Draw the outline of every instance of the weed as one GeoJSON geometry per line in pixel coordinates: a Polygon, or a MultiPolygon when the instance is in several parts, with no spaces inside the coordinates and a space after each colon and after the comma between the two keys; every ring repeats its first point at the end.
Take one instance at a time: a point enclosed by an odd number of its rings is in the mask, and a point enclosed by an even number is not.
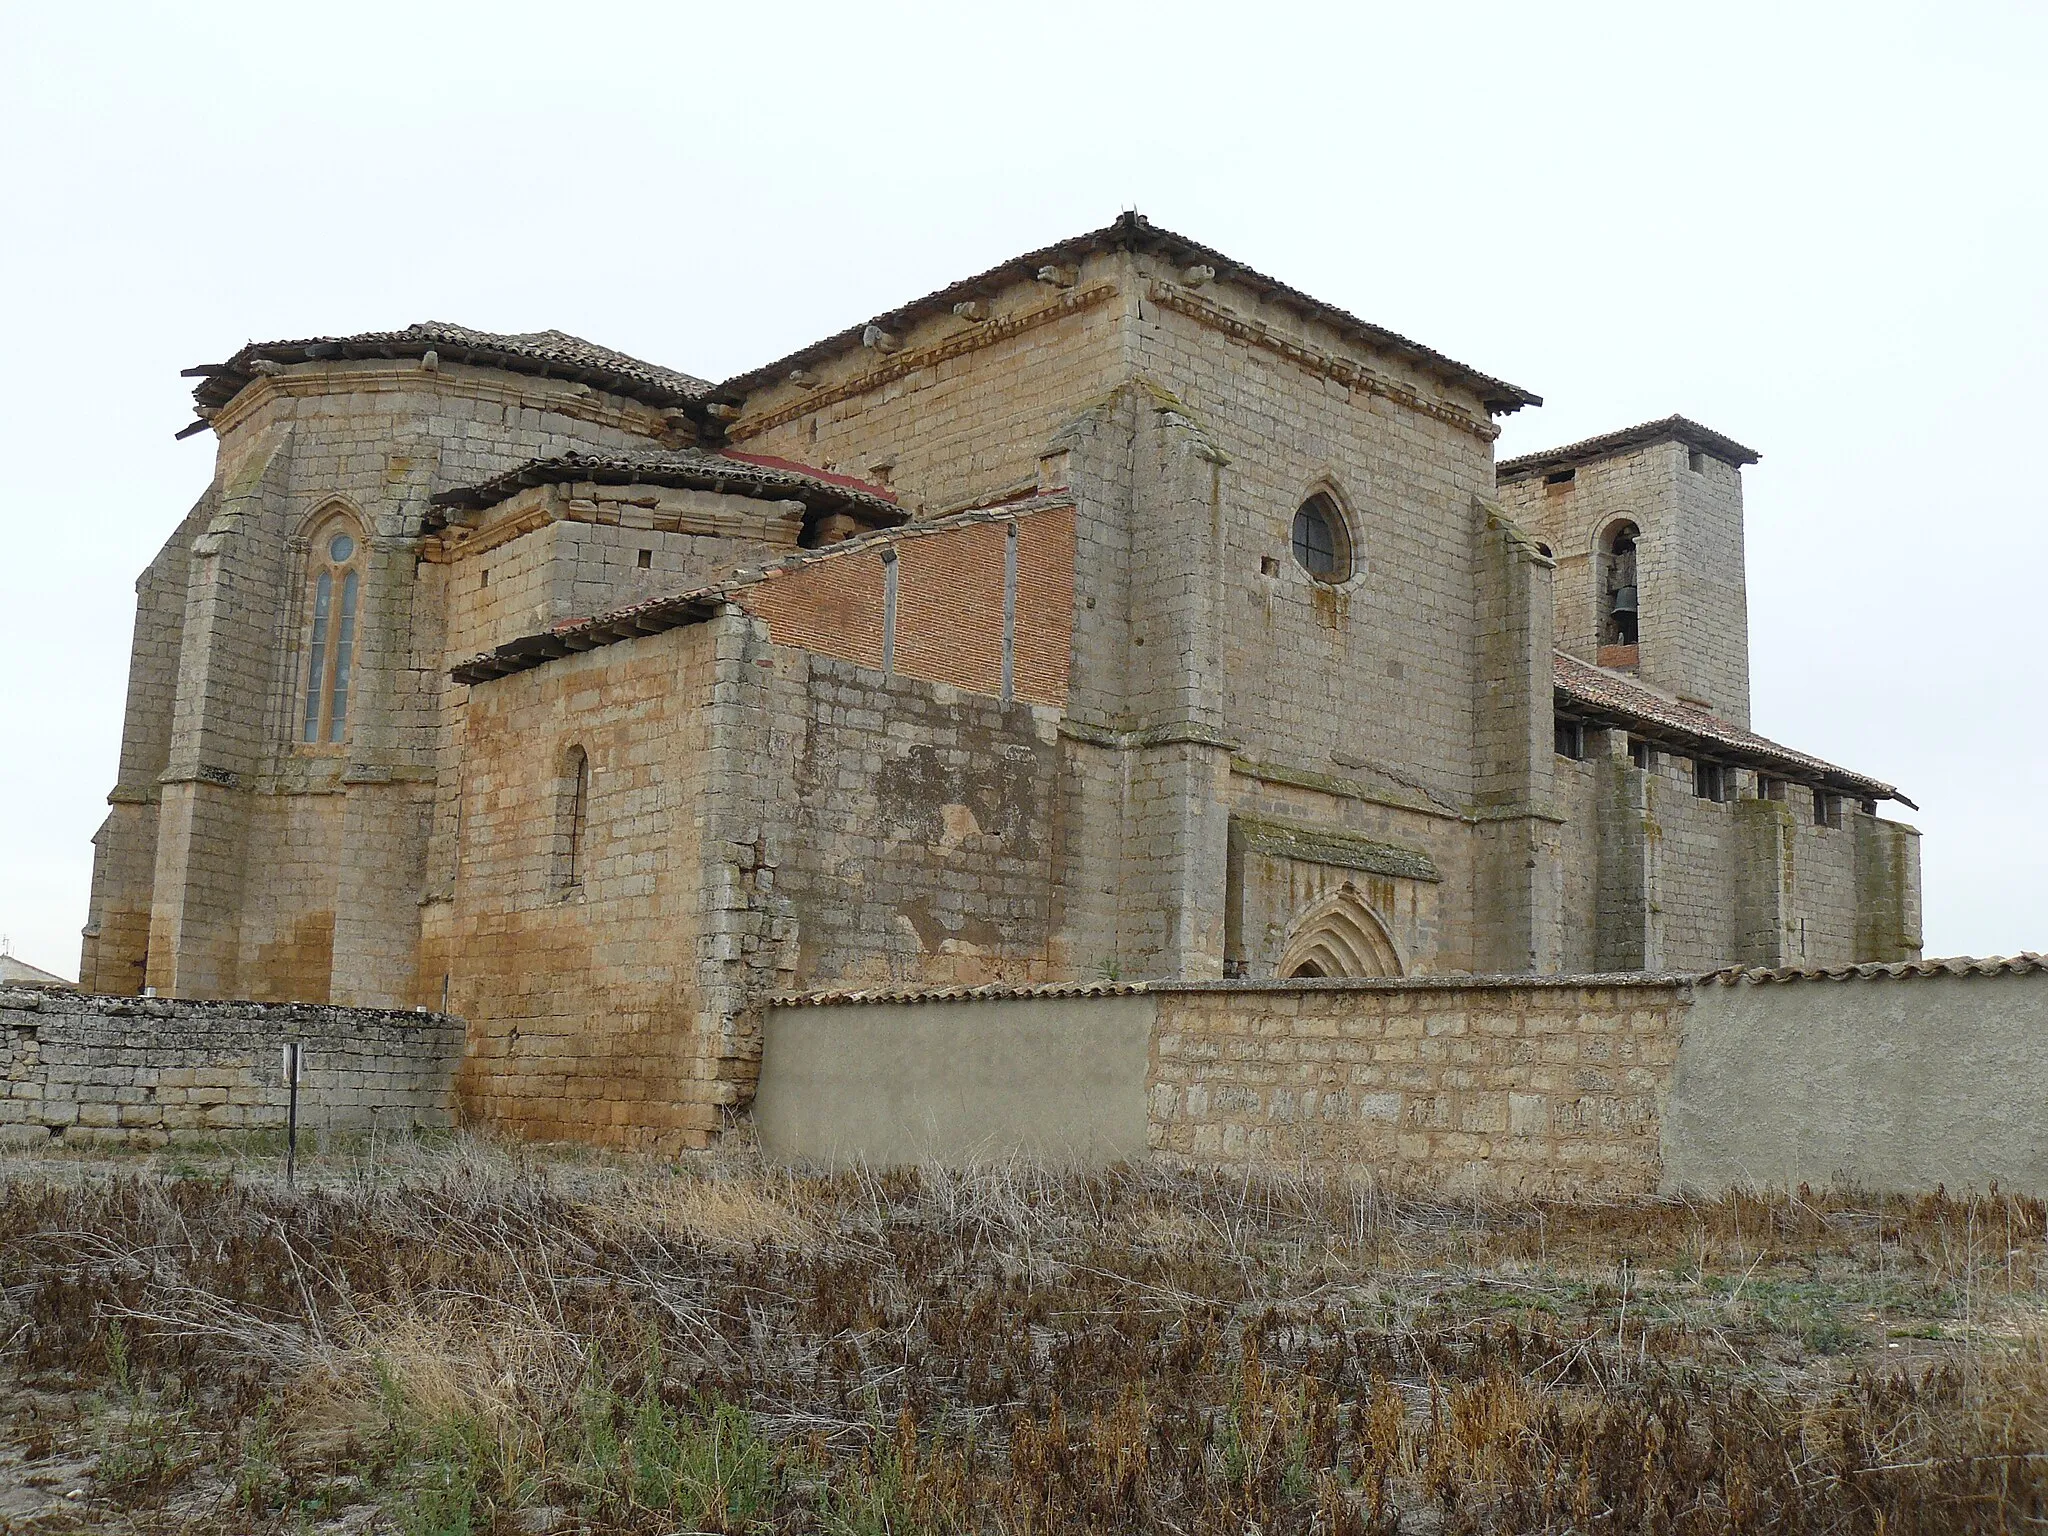
{"type": "Polygon", "coordinates": [[[794,1176],[731,1153],[668,1165],[460,1138],[311,1155],[295,1192],[239,1148],[155,1174],[114,1159],[73,1176],[0,1177],[0,1335],[12,1384],[78,1405],[32,1421],[35,1452],[97,1451],[96,1490],[136,1512],[205,1476],[219,1488],[219,1516],[178,1515],[178,1529],[224,1532],[375,1514],[410,1536],[575,1526],[616,1533],[1186,1532],[1186,1536],[1372,1536],[1405,1530],[1922,1533],[2023,1528],[2048,1516],[2047,1211],[2015,1196],[1888,1199],[1853,1193],[1488,1206],[1296,1175],[1143,1168],[1067,1174],[1022,1163],[794,1176]]]}

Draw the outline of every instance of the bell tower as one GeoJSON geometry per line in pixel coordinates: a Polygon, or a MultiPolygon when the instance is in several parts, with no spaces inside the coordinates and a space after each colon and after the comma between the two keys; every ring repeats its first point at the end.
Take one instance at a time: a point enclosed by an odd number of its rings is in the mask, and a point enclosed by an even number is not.
{"type": "Polygon", "coordinates": [[[1741,469],[1758,461],[1757,453],[1688,419],[1676,416],[1497,465],[1497,499],[1554,558],[1556,647],[1597,665],[1617,669],[1745,729],[1750,716],[1741,469]]]}

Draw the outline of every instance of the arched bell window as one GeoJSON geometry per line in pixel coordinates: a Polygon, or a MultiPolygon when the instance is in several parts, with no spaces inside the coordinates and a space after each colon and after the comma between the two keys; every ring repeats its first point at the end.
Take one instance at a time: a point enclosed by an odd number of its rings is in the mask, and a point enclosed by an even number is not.
{"type": "Polygon", "coordinates": [[[1315,579],[1339,584],[1348,579],[1352,569],[1351,541],[1343,513],[1332,496],[1318,491],[1301,504],[1294,517],[1291,533],[1292,553],[1297,563],[1315,579]]]}
{"type": "Polygon", "coordinates": [[[1640,621],[1637,549],[1640,533],[1634,522],[1622,521],[1613,525],[1603,536],[1601,542],[1601,645],[1633,646],[1638,644],[1640,621]]]}
{"type": "Polygon", "coordinates": [[[350,518],[338,517],[323,523],[310,541],[307,558],[307,662],[301,712],[300,739],[304,745],[334,745],[346,740],[354,648],[362,599],[364,551],[360,530],[350,518]]]}

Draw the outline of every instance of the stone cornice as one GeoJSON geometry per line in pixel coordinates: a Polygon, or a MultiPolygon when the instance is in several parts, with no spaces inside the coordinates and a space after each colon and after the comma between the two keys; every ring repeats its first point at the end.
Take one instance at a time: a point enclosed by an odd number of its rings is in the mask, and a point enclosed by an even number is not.
{"type": "Polygon", "coordinates": [[[584,387],[583,394],[557,380],[532,379],[532,388],[520,388],[507,381],[515,376],[463,365],[445,365],[431,374],[414,363],[370,364],[352,362],[309,365],[253,379],[209,420],[218,438],[276,399],[413,389],[464,395],[471,398],[547,410],[572,419],[635,433],[654,443],[663,441],[668,428],[662,411],[584,387]]]}
{"type": "Polygon", "coordinates": [[[1152,302],[1248,345],[1255,346],[1286,359],[1303,370],[1343,384],[1355,391],[1378,395],[1490,442],[1499,437],[1498,425],[1429,398],[1409,386],[1375,372],[1365,366],[1288,337],[1266,325],[1212,303],[1176,285],[1153,280],[1147,290],[1152,302]]]}
{"type": "Polygon", "coordinates": [[[1230,837],[1235,845],[1273,857],[1299,862],[1316,863],[1390,877],[1437,883],[1443,877],[1427,853],[1347,832],[1296,822],[1234,814],[1230,817],[1230,837]]]}
{"type": "MultiPolygon", "coordinates": [[[[552,487],[532,504],[474,530],[456,523],[421,542],[419,554],[426,563],[448,563],[486,552],[553,523],[575,522],[596,526],[628,526],[620,518],[602,516],[602,504],[647,506],[647,498],[640,496],[581,496],[574,493],[591,487],[552,487]]],[[[794,553],[797,537],[791,531],[786,550],[769,536],[778,520],[765,510],[790,503],[747,501],[751,513],[663,509],[656,500],[654,514],[646,523],[629,525],[644,531],[747,539],[773,547],[778,553],[794,553]]]]}
{"type": "Polygon", "coordinates": [[[1210,727],[1187,723],[1170,724],[1133,731],[1116,731],[1064,718],[1058,726],[1059,735],[1085,744],[1116,750],[1137,750],[1174,745],[1197,745],[1235,752],[1241,744],[1210,727]]]}
{"type": "Polygon", "coordinates": [[[1412,812],[1437,819],[1464,822],[1470,819],[1463,810],[1451,804],[1434,802],[1425,790],[1417,789],[1412,796],[1392,793],[1376,788],[1363,780],[1307,769],[1253,760],[1241,756],[1233,759],[1232,774],[1266,783],[1313,790],[1339,798],[1412,812]]]}
{"type": "Polygon", "coordinates": [[[811,390],[784,405],[735,422],[726,430],[728,442],[742,442],[830,405],[865,394],[892,381],[992,345],[1101,304],[1119,292],[1114,283],[1103,283],[1071,291],[1049,304],[988,320],[927,346],[886,355],[886,361],[864,373],[832,385],[811,390]]]}

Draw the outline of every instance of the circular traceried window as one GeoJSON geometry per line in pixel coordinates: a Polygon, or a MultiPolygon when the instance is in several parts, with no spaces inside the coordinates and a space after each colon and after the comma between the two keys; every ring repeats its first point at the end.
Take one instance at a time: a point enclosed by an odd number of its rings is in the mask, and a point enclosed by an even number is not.
{"type": "Polygon", "coordinates": [[[329,544],[328,549],[329,559],[338,564],[348,561],[355,551],[355,542],[351,535],[345,532],[339,532],[334,535],[329,544]]]}
{"type": "Polygon", "coordinates": [[[1335,583],[1349,579],[1352,565],[1350,541],[1342,513],[1330,496],[1317,492],[1296,511],[1292,527],[1291,541],[1294,558],[1303,569],[1318,580],[1335,583]]]}

